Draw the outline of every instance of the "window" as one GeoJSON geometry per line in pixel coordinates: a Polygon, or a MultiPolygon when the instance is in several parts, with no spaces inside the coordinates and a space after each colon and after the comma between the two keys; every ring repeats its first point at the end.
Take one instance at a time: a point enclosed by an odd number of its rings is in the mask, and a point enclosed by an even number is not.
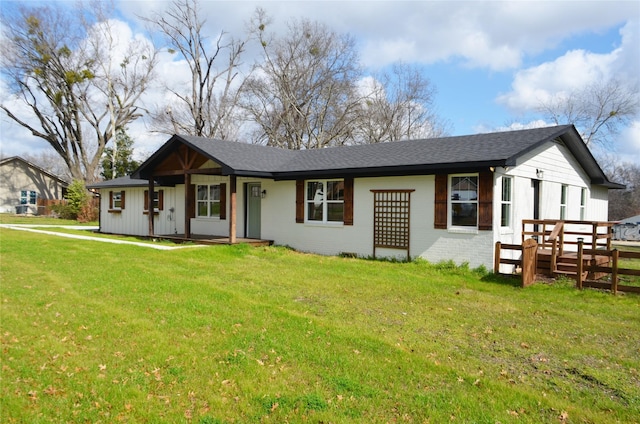
{"type": "Polygon", "coordinates": [[[109,191],[109,212],[119,212],[125,208],[125,191],[109,191]]]}
{"type": "Polygon", "coordinates": [[[306,186],[306,213],[307,221],[320,222],[343,222],[344,218],[344,181],[340,180],[321,180],[317,181],[307,181],[306,186]]]}
{"type": "Polygon", "coordinates": [[[23,190],[20,193],[20,203],[21,205],[25,205],[29,204],[34,205],[37,203],[37,194],[35,191],[23,190]]]}
{"type": "Polygon", "coordinates": [[[587,193],[586,188],[582,188],[581,191],[580,211],[580,220],[584,220],[585,218],[586,199],[587,193]]]}
{"type": "Polygon", "coordinates": [[[560,212],[560,219],[562,220],[566,219],[567,199],[567,194],[568,186],[566,185],[562,185],[561,188],[560,212]]]}
{"type": "Polygon", "coordinates": [[[501,227],[511,227],[511,221],[512,199],[512,178],[510,177],[503,176],[502,179],[501,212],[501,227]]]}
{"type": "MultiPolygon", "coordinates": [[[[163,198],[164,193],[163,189],[158,191],[154,191],[153,204],[154,211],[159,211],[163,210],[163,198]]],[[[149,207],[149,191],[145,189],[144,194],[144,211],[148,213],[149,207]]]]}
{"type": "Polygon", "coordinates": [[[456,227],[477,227],[478,223],[478,175],[455,175],[450,177],[450,211],[451,209],[450,220],[451,226],[456,227]]]}
{"type": "Polygon", "coordinates": [[[220,217],[220,204],[221,206],[220,197],[220,185],[197,185],[196,190],[196,217],[220,217]]]}

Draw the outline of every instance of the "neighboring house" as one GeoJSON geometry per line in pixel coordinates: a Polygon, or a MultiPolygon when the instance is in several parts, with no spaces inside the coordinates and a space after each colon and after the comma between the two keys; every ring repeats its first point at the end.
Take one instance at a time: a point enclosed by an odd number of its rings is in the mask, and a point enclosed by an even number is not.
{"type": "Polygon", "coordinates": [[[623,220],[613,226],[613,237],[615,240],[634,241],[640,241],[640,215],[635,215],[637,216],[630,217],[623,220]]]}
{"type": "Polygon", "coordinates": [[[137,235],[207,235],[228,237],[232,244],[239,237],[271,240],[276,244],[289,246],[299,250],[331,255],[344,253],[362,256],[425,258],[433,262],[447,260],[492,268],[495,242],[521,243],[522,219],[607,220],[608,189],[623,187],[608,180],[573,125],[528,130],[298,151],[186,136],[174,135],[128,178],[94,184],[101,194],[101,232],[137,235]],[[149,214],[149,193],[153,193],[153,213],[149,214]]]}
{"type": "Polygon", "coordinates": [[[34,164],[19,157],[10,157],[0,160],[0,212],[5,212],[32,214],[38,214],[38,204],[45,200],[55,200],[64,199],[69,183],[34,164]]]}

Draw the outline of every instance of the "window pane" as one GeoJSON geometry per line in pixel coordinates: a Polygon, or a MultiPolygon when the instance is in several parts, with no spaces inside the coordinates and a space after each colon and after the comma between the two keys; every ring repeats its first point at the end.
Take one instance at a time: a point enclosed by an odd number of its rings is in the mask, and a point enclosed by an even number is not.
{"type": "Polygon", "coordinates": [[[307,200],[312,200],[316,203],[320,203],[324,200],[323,184],[320,182],[307,182],[307,200]]]}
{"type": "Polygon", "coordinates": [[[567,187],[566,185],[562,185],[561,190],[561,202],[562,204],[566,204],[567,191],[567,187]]]}
{"type": "Polygon", "coordinates": [[[198,185],[197,188],[197,200],[208,200],[208,186],[204,185],[198,185]]]}
{"type": "Polygon", "coordinates": [[[323,203],[315,204],[317,203],[312,202],[308,202],[308,206],[307,219],[311,221],[322,221],[323,219],[323,203]]]}
{"type": "Polygon", "coordinates": [[[452,226],[477,226],[477,203],[453,203],[452,206],[452,226]]]}
{"type": "Polygon", "coordinates": [[[210,205],[210,216],[215,217],[219,217],[220,213],[220,203],[218,202],[211,202],[210,205]]]}
{"type": "Polygon", "coordinates": [[[451,196],[451,200],[461,200],[459,201],[476,200],[477,198],[477,188],[478,184],[477,179],[479,177],[471,176],[466,177],[452,177],[451,181],[452,183],[451,196]]]}
{"type": "Polygon", "coordinates": [[[509,204],[504,203],[502,204],[501,213],[501,226],[504,227],[509,227],[510,225],[510,215],[511,205],[509,204]]]}
{"type": "Polygon", "coordinates": [[[210,186],[210,195],[209,200],[219,200],[220,198],[220,186],[218,185],[214,185],[210,186]]]}
{"type": "Polygon", "coordinates": [[[328,203],[327,208],[327,216],[328,214],[327,221],[335,221],[342,222],[344,214],[344,203],[328,203]]]}
{"type": "Polygon", "coordinates": [[[197,215],[205,217],[208,216],[207,203],[208,202],[197,202],[197,209],[198,207],[197,215]]]}
{"type": "Polygon", "coordinates": [[[502,180],[502,201],[511,201],[511,178],[507,177],[503,177],[502,180]]]}
{"type": "Polygon", "coordinates": [[[327,181],[327,200],[344,200],[344,181],[327,181]]]}

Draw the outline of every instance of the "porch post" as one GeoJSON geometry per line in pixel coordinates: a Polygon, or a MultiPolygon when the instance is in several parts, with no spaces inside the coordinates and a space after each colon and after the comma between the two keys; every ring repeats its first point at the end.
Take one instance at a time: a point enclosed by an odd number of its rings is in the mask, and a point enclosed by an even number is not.
{"type": "Polygon", "coordinates": [[[190,225],[191,213],[190,213],[193,201],[195,200],[191,198],[192,189],[191,191],[191,175],[186,172],[184,176],[185,182],[185,191],[184,195],[185,203],[184,209],[185,217],[185,238],[191,238],[191,232],[190,225]]]}
{"type": "Polygon", "coordinates": [[[148,226],[149,236],[154,236],[154,215],[155,211],[154,208],[154,181],[153,176],[149,178],[148,188],[147,205],[145,205],[148,211],[148,226]]]}
{"type": "Polygon", "coordinates": [[[230,192],[229,201],[229,240],[230,244],[236,244],[236,214],[237,210],[236,203],[236,175],[230,175],[229,188],[230,192]]]}

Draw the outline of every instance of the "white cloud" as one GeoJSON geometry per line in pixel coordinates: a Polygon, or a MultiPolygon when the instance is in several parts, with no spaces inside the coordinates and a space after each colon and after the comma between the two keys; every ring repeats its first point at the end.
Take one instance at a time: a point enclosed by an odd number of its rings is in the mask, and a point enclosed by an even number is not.
{"type": "Polygon", "coordinates": [[[622,41],[619,47],[613,48],[611,52],[602,54],[594,53],[584,50],[572,50],[552,61],[518,71],[515,75],[510,92],[498,96],[497,101],[516,112],[533,111],[542,102],[547,101],[553,96],[566,94],[587,85],[603,81],[614,77],[619,78],[623,77],[629,80],[634,79],[637,85],[640,72],[640,40],[637,34],[638,22],[630,21],[621,29],[622,41]]]}
{"type": "Polygon", "coordinates": [[[637,165],[640,164],[640,120],[637,120],[619,134],[616,152],[621,159],[626,162],[632,163],[637,165]]]}

